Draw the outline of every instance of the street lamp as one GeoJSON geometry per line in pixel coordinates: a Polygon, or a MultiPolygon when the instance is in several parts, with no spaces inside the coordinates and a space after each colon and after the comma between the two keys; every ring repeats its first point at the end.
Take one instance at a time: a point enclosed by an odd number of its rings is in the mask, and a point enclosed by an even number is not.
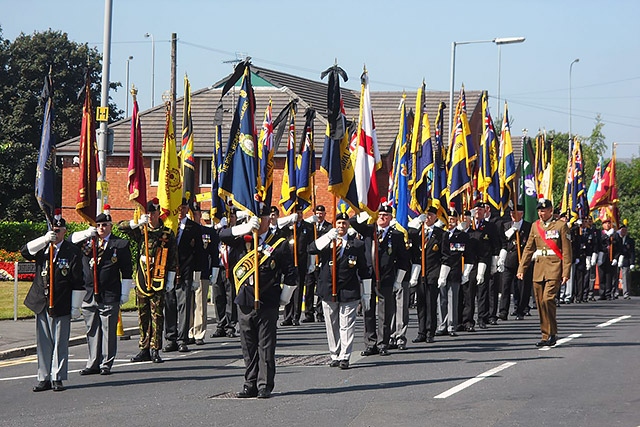
{"type": "Polygon", "coordinates": [[[572,68],[575,63],[579,62],[579,58],[576,58],[571,62],[569,72],[569,141],[571,141],[572,135],[572,68]]]}
{"type": "Polygon", "coordinates": [[[145,38],[149,38],[151,39],[152,49],[152,66],[151,87],[151,107],[155,106],[154,97],[154,86],[155,64],[155,46],[153,34],[147,33],[146,32],[144,36],[145,38]]]}
{"type": "Polygon", "coordinates": [[[126,61],[126,76],[125,80],[126,104],[126,117],[129,117],[129,65],[130,61],[134,58],[133,56],[129,56],[126,61]]]}
{"type": "Polygon", "coordinates": [[[497,102],[496,117],[499,117],[500,113],[500,102],[501,98],[500,96],[501,64],[501,46],[505,44],[510,44],[521,43],[525,41],[525,37],[511,37],[509,38],[504,38],[496,39],[495,43],[498,47],[498,72],[497,95],[497,102]]]}
{"type": "MultiPolygon", "coordinates": [[[[452,134],[453,120],[453,99],[455,80],[455,58],[456,46],[468,44],[487,43],[493,43],[499,46],[499,47],[504,44],[508,44],[521,43],[525,41],[525,37],[505,37],[501,38],[496,38],[488,40],[478,40],[472,41],[452,42],[451,49],[451,60],[449,106],[449,138],[452,134]]],[[[498,71],[498,101],[499,99],[499,88],[500,74],[498,71]]],[[[500,55],[498,60],[500,61],[500,55]]],[[[499,63],[499,69],[500,67],[500,62],[499,63]]]]}

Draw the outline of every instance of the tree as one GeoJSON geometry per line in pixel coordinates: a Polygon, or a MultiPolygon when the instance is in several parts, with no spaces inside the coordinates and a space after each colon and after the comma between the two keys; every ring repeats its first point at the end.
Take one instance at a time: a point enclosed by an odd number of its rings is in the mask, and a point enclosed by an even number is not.
{"type": "MultiPolygon", "coordinates": [[[[7,220],[42,220],[43,216],[34,197],[35,170],[40,142],[43,108],[40,95],[45,77],[51,67],[54,86],[54,123],[52,134],[58,143],[78,135],[81,125],[82,99],[78,100],[78,93],[84,84],[85,69],[89,69],[95,95],[99,93],[101,56],[96,49],[69,40],[66,33],[50,30],[30,35],[21,34],[13,42],[3,39],[0,27],[0,97],[3,101],[0,105],[0,183],[0,218],[7,220]]],[[[118,120],[123,112],[111,103],[110,108],[110,120],[118,120]]],[[[111,83],[109,87],[115,89],[121,84],[111,83]]]]}

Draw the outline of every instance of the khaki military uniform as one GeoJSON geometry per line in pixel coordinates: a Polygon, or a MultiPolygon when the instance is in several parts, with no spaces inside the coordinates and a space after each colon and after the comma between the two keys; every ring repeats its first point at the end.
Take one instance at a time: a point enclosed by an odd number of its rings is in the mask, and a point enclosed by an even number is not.
{"type": "Polygon", "coordinates": [[[572,261],[572,252],[569,229],[564,222],[551,219],[545,223],[540,220],[533,223],[518,269],[518,274],[524,274],[533,261],[533,281],[534,295],[539,313],[542,336],[542,340],[548,340],[551,335],[555,336],[557,332],[556,311],[555,297],[560,287],[563,277],[570,277],[570,273],[572,261]],[[546,242],[545,238],[554,242],[561,253],[562,257],[556,255],[546,242]],[[543,235],[539,233],[539,224],[543,235]]]}

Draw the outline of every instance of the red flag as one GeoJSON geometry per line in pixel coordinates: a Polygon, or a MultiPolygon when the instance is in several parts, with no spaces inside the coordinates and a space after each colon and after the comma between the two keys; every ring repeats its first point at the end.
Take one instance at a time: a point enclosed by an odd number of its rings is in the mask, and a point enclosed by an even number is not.
{"type": "Polygon", "coordinates": [[[147,201],[146,190],[146,179],[142,151],[142,135],[139,116],[139,110],[137,101],[134,94],[133,101],[133,109],[131,125],[130,142],[130,155],[128,167],[128,182],[129,200],[137,203],[142,211],[146,212],[146,205],[147,201]]]}
{"type": "Polygon", "coordinates": [[[600,207],[619,203],[618,202],[618,198],[616,182],[616,162],[615,149],[612,156],[612,157],[603,174],[601,180],[601,184],[594,195],[589,206],[592,210],[600,207]]]}
{"type": "Polygon", "coordinates": [[[80,161],[79,165],[80,171],[76,209],[77,213],[86,221],[95,226],[97,203],[96,186],[98,165],[96,136],[91,99],[89,75],[87,73],[85,88],[85,98],[83,108],[80,141],[80,149],[79,153],[80,161]]]}

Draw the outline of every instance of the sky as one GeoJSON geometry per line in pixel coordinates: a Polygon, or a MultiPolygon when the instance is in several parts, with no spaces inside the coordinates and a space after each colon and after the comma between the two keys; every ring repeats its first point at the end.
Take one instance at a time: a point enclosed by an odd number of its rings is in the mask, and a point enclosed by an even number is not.
{"type": "MultiPolygon", "coordinates": [[[[501,116],[504,100],[508,101],[513,133],[535,135],[539,129],[568,132],[570,122],[573,135],[589,136],[600,113],[607,146],[618,143],[617,157],[640,157],[640,28],[636,21],[640,13],[640,2],[633,0],[575,0],[447,1],[407,0],[402,2],[385,0],[263,1],[181,0],[113,0],[110,80],[125,83],[129,55],[129,81],[138,87],[138,100],[141,110],[162,102],[162,94],[170,88],[170,33],[178,33],[178,97],[183,96],[183,75],[188,74],[193,91],[212,85],[232,71],[232,61],[243,55],[251,56],[255,65],[318,80],[322,71],[337,62],[351,77],[344,86],[359,90],[359,76],[366,63],[372,91],[416,90],[424,78],[429,90],[450,91],[452,42],[480,41],[506,37],[526,37],[525,43],[498,46],[491,42],[457,45],[455,60],[455,94],[463,82],[467,90],[489,90],[491,116],[501,116]],[[155,46],[155,64],[150,60],[155,46]],[[151,93],[153,74],[155,90],[151,93]]],[[[64,32],[75,42],[86,43],[102,52],[105,2],[97,0],[1,0],[0,26],[5,39],[14,40],[17,36],[50,29],[64,32]]],[[[125,111],[125,89],[109,93],[120,108],[125,111]]]]}

